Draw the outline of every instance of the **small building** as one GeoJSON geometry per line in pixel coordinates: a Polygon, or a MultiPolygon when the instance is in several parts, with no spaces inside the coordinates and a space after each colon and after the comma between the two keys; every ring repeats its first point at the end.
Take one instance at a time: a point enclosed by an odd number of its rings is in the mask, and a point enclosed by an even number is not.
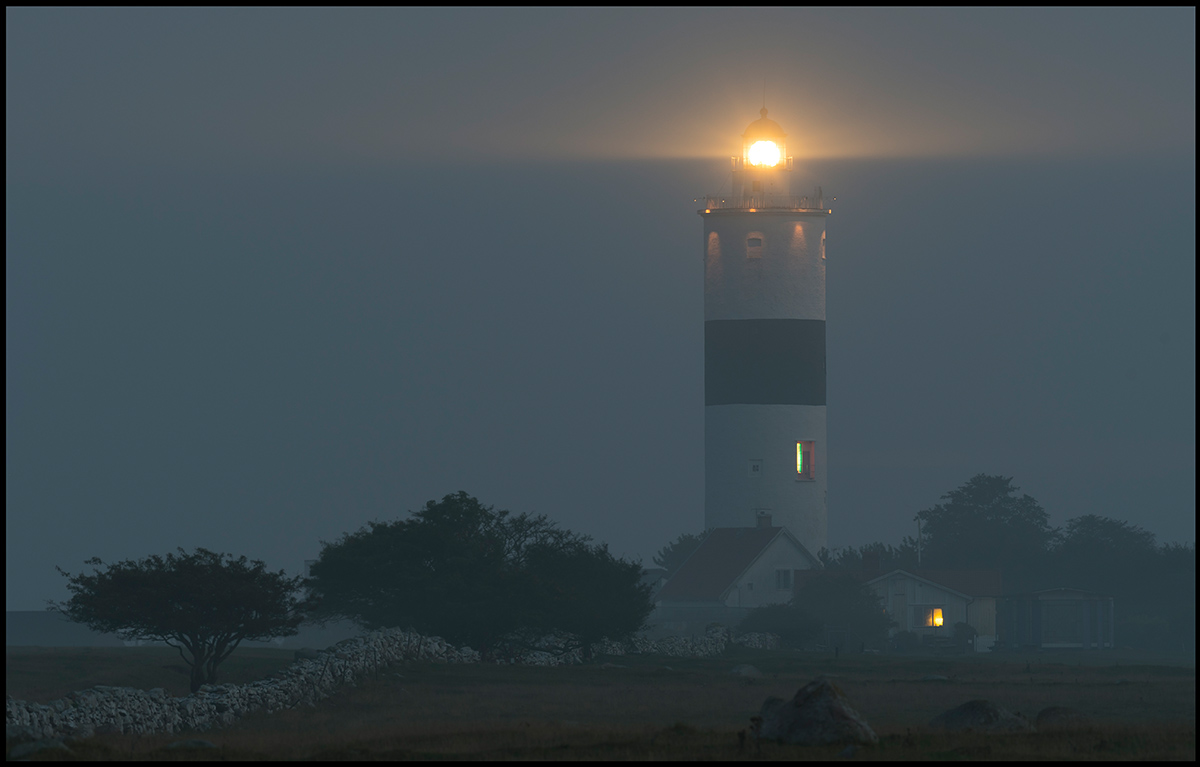
{"type": "Polygon", "coordinates": [[[711,622],[733,627],[753,608],[771,604],[786,603],[792,598],[796,571],[819,569],[822,564],[786,528],[770,526],[770,517],[764,517],[758,527],[712,529],[692,554],[658,592],[650,622],[659,634],[700,635],[711,622]]]}
{"type": "Polygon", "coordinates": [[[953,639],[955,623],[964,623],[974,628],[973,650],[989,651],[997,641],[997,601],[1003,588],[999,571],[982,570],[974,571],[929,570],[909,571],[898,569],[866,580],[867,584],[880,598],[890,617],[896,624],[894,631],[906,631],[914,633],[926,642],[953,639]]]}
{"type": "Polygon", "coordinates": [[[1095,592],[1072,588],[1053,588],[1025,594],[1007,596],[1001,600],[999,615],[1002,645],[1007,649],[1039,648],[1044,649],[1109,649],[1114,647],[1114,598],[1095,592]]]}

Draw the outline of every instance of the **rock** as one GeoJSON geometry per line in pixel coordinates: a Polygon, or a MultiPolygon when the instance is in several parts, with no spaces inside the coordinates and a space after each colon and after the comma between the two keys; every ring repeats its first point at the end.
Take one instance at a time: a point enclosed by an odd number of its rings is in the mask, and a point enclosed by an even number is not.
{"type": "Polygon", "coordinates": [[[314,660],[319,658],[319,652],[312,648],[304,647],[294,651],[294,660],[298,661],[303,660],[314,660]]]}
{"type": "Polygon", "coordinates": [[[68,754],[74,753],[64,743],[56,739],[43,739],[30,742],[22,743],[14,746],[8,755],[7,760],[11,761],[23,759],[32,755],[48,751],[59,751],[68,754]]]}
{"type": "Polygon", "coordinates": [[[879,739],[863,718],[851,708],[843,692],[825,677],[819,677],[800,689],[792,700],[784,701],[778,698],[769,698],[764,703],[756,723],[757,734],[760,739],[773,740],[799,745],[825,745],[837,743],[876,743],[879,739]]]}
{"type": "Polygon", "coordinates": [[[928,674],[922,677],[921,681],[931,682],[936,681],[949,681],[948,677],[941,675],[932,674],[928,674]]]}
{"type": "Polygon", "coordinates": [[[847,759],[852,758],[857,754],[857,745],[851,744],[837,754],[837,758],[845,758],[847,759]]]}
{"type": "Polygon", "coordinates": [[[1085,728],[1092,724],[1090,718],[1074,708],[1056,706],[1052,706],[1044,709],[1037,714],[1035,721],[1035,726],[1038,731],[1044,731],[1085,728]]]}
{"type": "Polygon", "coordinates": [[[600,665],[600,668],[609,669],[627,668],[627,666],[619,664],[609,663],[607,662],[600,665]]]}
{"type": "Polygon", "coordinates": [[[763,676],[762,672],[752,665],[746,664],[741,664],[733,668],[731,673],[735,675],[750,678],[755,678],[763,676]]]}
{"type": "Polygon", "coordinates": [[[934,718],[929,724],[933,728],[948,731],[1005,732],[1032,731],[1033,727],[1024,718],[1014,714],[988,700],[973,700],[945,712],[934,718]]]}

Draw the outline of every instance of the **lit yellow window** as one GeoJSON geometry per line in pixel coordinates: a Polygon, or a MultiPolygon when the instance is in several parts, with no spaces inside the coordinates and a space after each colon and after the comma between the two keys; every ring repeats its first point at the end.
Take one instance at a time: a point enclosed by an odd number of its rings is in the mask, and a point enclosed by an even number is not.
{"type": "Polygon", "coordinates": [[[923,608],[922,612],[923,618],[921,625],[925,627],[941,627],[944,623],[943,612],[942,608],[923,608]]]}

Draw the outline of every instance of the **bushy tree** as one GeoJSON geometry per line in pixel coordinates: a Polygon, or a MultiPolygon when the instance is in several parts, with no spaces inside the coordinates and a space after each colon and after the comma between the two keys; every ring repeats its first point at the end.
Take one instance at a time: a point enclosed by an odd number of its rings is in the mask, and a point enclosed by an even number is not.
{"type": "Polygon", "coordinates": [[[1058,584],[1110,594],[1130,580],[1154,567],[1158,552],[1154,534],[1126,522],[1092,514],[1069,519],[1054,550],[1051,570],[1058,584]]]}
{"type": "Polygon", "coordinates": [[[1043,568],[1048,550],[1055,540],[1057,531],[1049,525],[1049,517],[1037,501],[1027,494],[1018,496],[1010,478],[980,474],[941,497],[943,502],[918,513],[923,525],[925,566],[941,569],[999,568],[1004,572],[1006,583],[1019,588],[1030,588],[1043,568]]]}
{"type": "Polygon", "coordinates": [[[530,602],[527,621],[528,627],[539,631],[565,631],[575,636],[586,660],[591,658],[590,645],[603,638],[625,638],[640,629],[652,608],[649,598],[650,586],[641,582],[642,570],[640,563],[615,558],[604,544],[593,546],[579,540],[573,540],[560,545],[539,544],[529,548],[526,557],[525,576],[531,583],[528,596],[530,602]]]}
{"type": "Polygon", "coordinates": [[[879,598],[871,588],[851,575],[843,572],[833,571],[824,571],[811,574],[800,586],[792,601],[793,605],[821,622],[824,626],[845,629],[854,639],[870,647],[882,647],[886,639],[888,630],[893,624],[879,598]]]}
{"type": "Polygon", "coordinates": [[[189,555],[181,548],[178,555],[152,556],[136,561],[128,560],[106,565],[97,557],[85,562],[95,568],[92,574],[71,575],[60,568],[55,568],[68,579],[67,588],[73,595],[64,603],[51,602],[49,607],[96,631],[116,634],[125,640],[161,641],[175,648],[191,669],[191,690],[195,691],[203,684],[215,684],[218,667],[244,639],[259,641],[296,634],[305,616],[306,603],[296,596],[303,578],[268,571],[263,563],[199,548],[189,555]]]}
{"type": "Polygon", "coordinates": [[[543,515],[518,514],[485,506],[462,491],[431,502],[408,519],[374,523],[333,543],[325,543],[307,584],[318,602],[318,614],[324,619],[349,618],[365,628],[406,627],[489,651],[502,639],[523,630],[563,631],[589,637],[623,637],[639,629],[651,609],[648,588],[640,583],[641,565],[614,558],[604,546],[591,545],[589,538],[559,528],[543,515]]]}
{"type": "Polygon", "coordinates": [[[707,530],[699,534],[682,534],[675,540],[660,549],[652,558],[655,564],[667,571],[665,577],[669,578],[675,574],[683,563],[700,545],[708,534],[707,530]]]}

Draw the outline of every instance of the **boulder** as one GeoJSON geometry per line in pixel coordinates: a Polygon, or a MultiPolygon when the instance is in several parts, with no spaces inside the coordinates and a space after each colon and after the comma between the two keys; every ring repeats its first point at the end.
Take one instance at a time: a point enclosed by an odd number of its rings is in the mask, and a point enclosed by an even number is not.
{"type": "Polygon", "coordinates": [[[734,675],[750,678],[762,677],[763,675],[761,671],[752,665],[746,664],[741,664],[734,667],[731,672],[734,675]]]}
{"type": "Polygon", "coordinates": [[[1058,706],[1052,706],[1044,709],[1037,714],[1035,721],[1035,726],[1038,731],[1045,731],[1075,729],[1092,725],[1090,718],[1074,708],[1058,706]]]}
{"type": "Polygon", "coordinates": [[[294,661],[307,660],[316,660],[319,656],[319,652],[312,648],[304,647],[294,651],[294,661]]]}
{"type": "Polygon", "coordinates": [[[1022,717],[1012,713],[988,700],[972,700],[937,716],[930,723],[931,728],[954,732],[963,731],[988,732],[1009,732],[1032,731],[1033,727],[1022,717]]]}
{"type": "Polygon", "coordinates": [[[754,723],[758,738],[800,745],[825,745],[839,743],[876,743],[878,738],[866,721],[852,709],[840,688],[828,679],[822,676],[802,687],[791,701],[768,697],[754,723]]]}

